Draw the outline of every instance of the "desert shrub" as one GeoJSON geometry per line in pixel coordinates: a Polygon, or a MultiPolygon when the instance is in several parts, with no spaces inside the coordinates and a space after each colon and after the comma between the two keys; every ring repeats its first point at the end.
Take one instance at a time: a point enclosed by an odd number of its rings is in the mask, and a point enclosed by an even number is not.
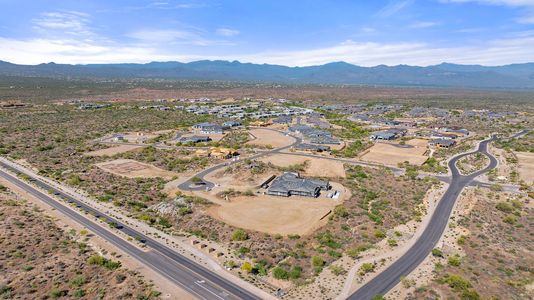
{"type": "Polygon", "coordinates": [[[115,277],[117,283],[119,284],[125,281],[123,280],[126,280],[127,276],[123,274],[117,274],[115,277]]]}
{"type": "Polygon", "coordinates": [[[497,209],[504,212],[509,213],[511,213],[514,209],[514,208],[510,203],[504,202],[499,202],[498,204],[497,202],[496,209],[497,209]]]}
{"type": "Polygon", "coordinates": [[[346,271],[342,266],[334,265],[330,265],[328,269],[335,275],[337,276],[342,275],[346,273],[346,271]]]}
{"type": "Polygon", "coordinates": [[[298,266],[294,266],[289,272],[289,278],[293,279],[297,279],[301,277],[302,269],[302,268],[298,266]]]}
{"type": "Polygon", "coordinates": [[[242,270],[246,272],[247,273],[248,273],[252,272],[253,268],[251,264],[252,263],[246,262],[242,264],[241,269],[242,270]]]}
{"type": "Polygon", "coordinates": [[[509,214],[503,218],[503,222],[513,225],[513,224],[517,223],[518,218],[516,218],[518,217],[512,214],[509,214]]]}
{"type": "Polygon", "coordinates": [[[81,289],[79,289],[75,291],[73,295],[76,298],[81,298],[85,296],[86,294],[85,290],[81,289]]]}
{"type": "Polygon", "coordinates": [[[243,241],[248,239],[248,235],[244,230],[240,229],[236,229],[232,234],[232,240],[235,241],[243,241]]]}
{"type": "Polygon", "coordinates": [[[376,266],[372,263],[363,263],[359,270],[359,274],[362,276],[370,272],[374,271],[375,267],[376,266]]]}
{"type": "Polygon", "coordinates": [[[448,259],[448,263],[449,265],[457,267],[460,266],[461,262],[461,260],[459,256],[457,255],[453,255],[455,256],[449,256],[448,259]]]}
{"type": "Polygon", "coordinates": [[[348,212],[345,206],[341,205],[337,205],[334,209],[334,215],[340,217],[346,217],[348,216],[348,212]]]}
{"type": "Polygon", "coordinates": [[[443,257],[443,252],[439,249],[435,248],[433,249],[432,250],[432,255],[436,257],[443,257]]]}
{"type": "Polygon", "coordinates": [[[471,283],[466,279],[459,275],[449,273],[444,276],[440,281],[443,283],[445,283],[451,288],[455,291],[458,292],[465,291],[471,288],[471,283]]]}
{"type": "Polygon", "coordinates": [[[84,276],[82,275],[77,275],[70,281],[70,285],[74,287],[79,287],[86,283],[86,280],[84,276]]]}
{"type": "Polygon", "coordinates": [[[94,255],[90,257],[89,257],[87,261],[89,264],[102,266],[110,270],[114,270],[120,268],[121,264],[120,262],[115,262],[98,255],[94,255]]]}
{"type": "Polygon", "coordinates": [[[281,267],[278,266],[274,268],[273,267],[272,274],[275,279],[285,280],[289,279],[289,274],[286,270],[281,267]]]}
{"type": "Polygon", "coordinates": [[[321,267],[323,266],[325,262],[323,258],[319,256],[313,256],[311,259],[311,263],[313,267],[321,267]]]}
{"type": "Polygon", "coordinates": [[[49,293],[49,296],[54,299],[56,299],[62,297],[67,296],[67,291],[58,289],[59,288],[52,288],[49,293]]]}
{"type": "Polygon", "coordinates": [[[183,216],[188,215],[186,214],[190,214],[192,213],[192,209],[188,207],[180,207],[178,211],[178,215],[183,216]]]}
{"type": "Polygon", "coordinates": [[[386,236],[385,232],[383,230],[377,229],[376,231],[375,229],[374,236],[377,238],[385,238],[386,236]]]}

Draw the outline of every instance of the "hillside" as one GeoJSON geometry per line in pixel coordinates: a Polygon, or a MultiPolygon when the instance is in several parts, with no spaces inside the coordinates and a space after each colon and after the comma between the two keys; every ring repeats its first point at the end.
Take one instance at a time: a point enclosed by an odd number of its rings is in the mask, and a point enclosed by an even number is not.
{"type": "Polygon", "coordinates": [[[534,63],[519,64],[491,67],[476,65],[459,65],[446,63],[425,67],[401,65],[395,66],[388,66],[382,65],[371,67],[362,67],[343,62],[336,62],[318,66],[300,67],[290,67],[278,65],[243,63],[236,61],[208,61],[204,60],[187,63],[175,62],[153,62],[145,64],[107,64],[73,65],[52,63],[35,65],[18,65],[0,61],[0,75],[9,76],[40,77],[60,77],[135,78],[158,78],[184,80],[212,80],[309,84],[381,85],[400,86],[430,86],[437,87],[530,89],[534,88],[534,63]]]}

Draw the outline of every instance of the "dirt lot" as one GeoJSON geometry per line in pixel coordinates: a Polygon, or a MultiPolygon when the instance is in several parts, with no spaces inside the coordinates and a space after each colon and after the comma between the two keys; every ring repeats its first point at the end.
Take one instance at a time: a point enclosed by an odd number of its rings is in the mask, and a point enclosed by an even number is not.
{"type": "Polygon", "coordinates": [[[305,171],[302,175],[306,176],[329,177],[340,177],[345,178],[346,176],[343,164],[344,163],[340,162],[326,159],[289,155],[278,154],[276,155],[268,156],[259,160],[267,163],[271,163],[279,167],[287,167],[291,165],[307,163],[305,171]]]}
{"type": "Polygon", "coordinates": [[[144,146],[128,145],[121,145],[108,148],[93,151],[85,153],[84,156],[110,156],[126,152],[137,149],[141,148],[144,146]]]}
{"type": "Polygon", "coordinates": [[[320,219],[327,215],[335,206],[333,201],[329,199],[293,198],[285,198],[270,196],[253,197],[241,197],[236,199],[227,205],[214,207],[210,209],[209,213],[214,217],[226,223],[236,227],[264,232],[271,234],[295,234],[304,235],[314,230],[321,223],[320,219]]]}
{"type": "Polygon", "coordinates": [[[172,172],[161,169],[151,165],[128,159],[118,159],[116,160],[110,161],[96,164],[96,166],[107,172],[120,176],[131,178],[153,178],[160,177],[166,179],[170,179],[178,174],[173,172],[172,172]]]}
{"type": "Polygon", "coordinates": [[[407,161],[413,165],[421,165],[429,158],[423,154],[427,151],[427,141],[422,139],[413,139],[406,142],[406,145],[400,145],[395,143],[378,142],[370,148],[368,152],[362,156],[363,160],[380,163],[387,165],[397,166],[400,163],[407,161]]]}
{"type": "MultiPolygon", "coordinates": [[[[215,183],[215,187],[209,191],[198,191],[193,193],[216,204],[208,209],[208,214],[216,219],[232,226],[272,234],[279,234],[284,235],[293,234],[306,235],[326,224],[328,218],[321,219],[325,216],[337,205],[342,203],[351,196],[350,190],[336,182],[329,182],[332,186],[332,191],[336,190],[341,192],[339,199],[330,199],[325,196],[329,193],[322,191],[320,198],[294,197],[288,198],[256,194],[259,184],[269,177],[272,172],[268,171],[258,174],[251,174],[248,167],[235,174],[224,174],[224,172],[214,172],[206,176],[207,180],[215,183]],[[235,191],[236,194],[224,197],[220,194],[229,191],[235,191]],[[249,196],[245,194],[251,192],[255,194],[249,196]]],[[[302,157],[297,157],[297,161],[291,160],[288,164],[297,164],[302,157]]],[[[292,158],[288,154],[279,156],[292,158]]],[[[274,174],[281,173],[277,170],[274,174]]]]}
{"type": "Polygon", "coordinates": [[[258,129],[253,129],[248,132],[256,139],[248,142],[248,144],[265,146],[270,145],[276,148],[286,146],[291,144],[294,140],[293,138],[285,135],[281,133],[266,129],[256,128],[258,129]]]}
{"type": "Polygon", "coordinates": [[[129,133],[124,133],[123,135],[124,139],[131,143],[141,143],[147,140],[154,138],[156,138],[159,134],[154,133],[136,132],[133,132],[129,133]]]}
{"type": "MultiPolygon", "coordinates": [[[[325,224],[328,220],[328,215],[334,207],[342,202],[344,197],[336,200],[324,197],[325,193],[323,192],[320,198],[295,197],[295,196],[289,198],[264,195],[251,197],[240,196],[232,199],[230,202],[211,207],[208,212],[211,216],[235,227],[258,231],[273,234],[279,234],[283,235],[294,234],[304,235],[309,234],[325,224]]],[[[348,193],[340,184],[333,184],[335,190],[342,190],[342,196],[348,193]]]]}
{"type": "Polygon", "coordinates": [[[522,180],[530,184],[534,182],[534,153],[526,152],[515,152],[516,155],[518,159],[518,168],[521,181],[522,180]]]}

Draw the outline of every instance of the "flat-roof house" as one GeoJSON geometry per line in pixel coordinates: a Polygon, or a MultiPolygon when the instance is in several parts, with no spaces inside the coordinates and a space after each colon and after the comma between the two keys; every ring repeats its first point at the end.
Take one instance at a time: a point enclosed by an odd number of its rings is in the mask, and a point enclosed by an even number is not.
{"type": "Polygon", "coordinates": [[[212,140],[209,136],[199,136],[193,135],[195,136],[181,137],[179,140],[180,143],[195,143],[204,142],[208,142],[212,140]]]}
{"type": "Polygon", "coordinates": [[[405,135],[407,131],[406,129],[391,129],[374,133],[369,136],[371,140],[392,140],[405,135]]]}
{"type": "Polygon", "coordinates": [[[221,125],[205,122],[207,123],[201,123],[193,125],[192,128],[204,134],[222,134],[223,132],[223,128],[221,125]]]}
{"type": "Polygon", "coordinates": [[[432,139],[439,139],[448,140],[452,140],[457,138],[457,136],[458,135],[445,133],[433,132],[430,137],[432,139]]]}
{"type": "Polygon", "coordinates": [[[228,128],[235,127],[242,125],[241,122],[237,121],[227,121],[222,124],[223,129],[224,128],[228,128]]]}
{"type": "Polygon", "coordinates": [[[292,122],[293,117],[291,116],[280,116],[272,120],[274,124],[288,124],[292,122]]]}
{"type": "Polygon", "coordinates": [[[302,143],[295,146],[294,149],[302,151],[319,152],[331,151],[329,146],[317,145],[302,143]]]}
{"type": "Polygon", "coordinates": [[[329,190],[331,187],[328,181],[313,179],[304,178],[300,177],[298,173],[290,172],[285,172],[280,176],[276,177],[272,182],[270,186],[267,191],[267,195],[281,196],[288,197],[294,195],[309,197],[318,197],[321,190],[329,190]]]}
{"type": "Polygon", "coordinates": [[[330,136],[321,136],[317,137],[310,139],[310,143],[314,144],[327,145],[337,145],[341,144],[339,140],[330,136]]]}
{"type": "Polygon", "coordinates": [[[388,131],[380,131],[382,132],[377,132],[370,135],[370,139],[375,140],[392,140],[396,138],[397,137],[395,133],[388,131]]]}
{"type": "Polygon", "coordinates": [[[430,146],[434,146],[440,148],[449,148],[455,145],[456,143],[456,141],[449,139],[432,139],[434,140],[430,140],[429,143],[430,146]]]}
{"type": "Polygon", "coordinates": [[[443,127],[442,131],[447,133],[459,136],[467,136],[469,135],[469,131],[467,129],[461,128],[446,128],[448,127],[444,128],[443,127]]]}

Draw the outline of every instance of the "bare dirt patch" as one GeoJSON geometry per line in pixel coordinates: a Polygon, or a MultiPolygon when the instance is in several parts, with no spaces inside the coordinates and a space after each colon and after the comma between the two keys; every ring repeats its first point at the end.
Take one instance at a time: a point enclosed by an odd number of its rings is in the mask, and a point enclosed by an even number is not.
{"type": "Polygon", "coordinates": [[[334,207],[342,202],[341,198],[336,200],[322,197],[321,198],[291,197],[281,197],[262,195],[253,197],[241,196],[232,199],[232,201],[224,204],[211,207],[208,212],[211,216],[235,227],[258,231],[273,234],[287,235],[292,234],[304,235],[309,234],[328,222],[328,217],[334,207]]]}
{"type": "Polygon", "coordinates": [[[522,180],[528,183],[533,183],[534,181],[534,153],[526,152],[515,152],[516,155],[518,159],[518,169],[521,180],[522,180]]]}
{"type": "Polygon", "coordinates": [[[160,177],[166,179],[170,179],[178,174],[164,170],[151,165],[128,159],[118,159],[116,160],[110,161],[96,164],[96,166],[107,172],[120,176],[131,178],[153,178],[160,177]]]}
{"type": "Polygon", "coordinates": [[[288,167],[292,165],[299,164],[306,164],[306,168],[302,175],[306,176],[329,177],[340,177],[345,178],[346,176],[345,170],[342,162],[325,159],[292,155],[277,154],[277,155],[268,156],[260,159],[262,161],[267,163],[271,163],[279,167],[288,167]]]}
{"type": "Polygon", "coordinates": [[[256,138],[246,144],[265,146],[269,145],[276,148],[290,145],[294,140],[293,138],[272,130],[257,128],[259,129],[253,129],[248,132],[256,138]]]}
{"type": "Polygon", "coordinates": [[[121,145],[108,148],[93,151],[85,153],[84,156],[110,156],[130,151],[141,148],[144,146],[130,145],[121,145]]]}
{"type": "Polygon", "coordinates": [[[395,144],[394,143],[378,142],[369,149],[362,157],[363,160],[380,163],[387,165],[391,165],[395,166],[406,161],[413,165],[421,165],[429,158],[424,154],[427,150],[427,141],[422,139],[413,139],[408,141],[407,141],[405,145],[395,144]]]}

